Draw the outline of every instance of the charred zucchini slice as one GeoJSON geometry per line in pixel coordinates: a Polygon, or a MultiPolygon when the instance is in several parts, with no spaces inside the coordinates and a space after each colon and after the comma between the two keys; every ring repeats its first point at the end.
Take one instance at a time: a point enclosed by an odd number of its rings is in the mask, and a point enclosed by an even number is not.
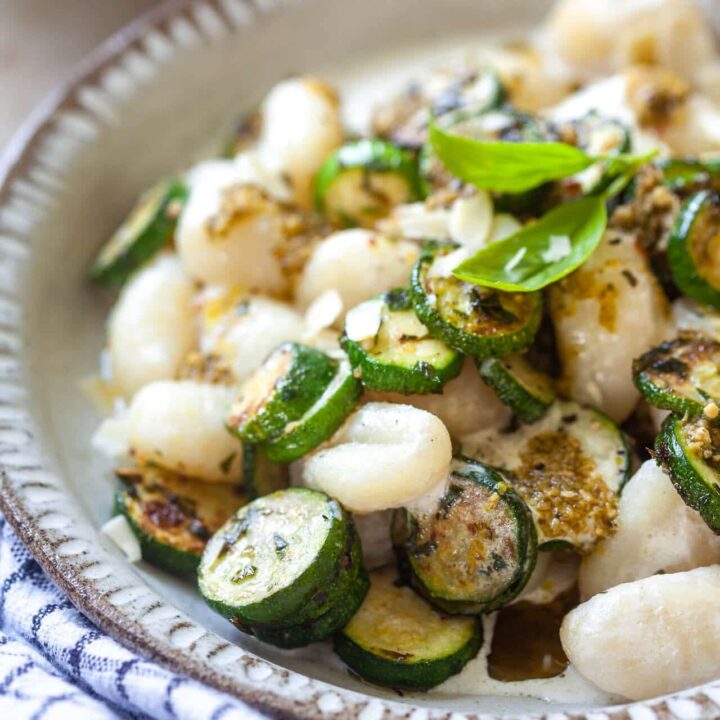
{"type": "Polygon", "coordinates": [[[335,586],[348,545],[348,536],[353,532],[350,518],[338,503],[323,493],[303,488],[290,488],[258,498],[239,510],[210,540],[203,554],[198,573],[199,589],[206,602],[214,609],[237,625],[272,625],[279,627],[294,625],[317,616],[327,599],[327,592],[335,586]]]}
{"type": "Polygon", "coordinates": [[[354,376],[352,368],[344,353],[339,352],[332,354],[337,363],[337,370],[333,378],[325,388],[323,393],[301,418],[288,424],[280,435],[260,445],[260,450],[268,460],[280,463],[289,463],[302,457],[332,436],[356,405],[362,393],[362,386],[359,380],[354,376]]]}
{"type": "Polygon", "coordinates": [[[435,259],[452,252],[452,247],[443,246],[424,253],[414,267],[411,277],[411,295],[417,316],[433,335],[461,353],[481,358],[505,356],[520,351],[531,343],[539,327],[542,315],[542,297],[540,293],[508,293],[467,283],[444,273],[435,273],[435,259]]]}
{"type": "Polygon", "coordinates": [[[683,205],[670,235],[668,247],[668,260],[673,278],[679,289],[690,298],[702,304],[720,308],[720,201],[716,195],[708,191],[703,191],[690,196],[683,205]]]}
{"type": "Polygon", "coordinates": [[[526,423],[532,423],[542,417],[555,400],[555,394],[549,377],[533,368],[523,355],[512,355],[504,358],[488,358],[477,363],[480,374],[484,381],[493,388],[502,402],[510,408],[518,419],[526,423]]]}
{"type": "Polygon", "coordinates": [[[120,226],[100,252],[91,269],[90,275],[93,280],[107,285],[120,286],[127,280],[130,275],[172,239],[180,212],[187,197],[187,188],[180,180],[172,179],[157,184],[142,195],[128,217],[120,226]]]}
{"type": "Polygon", "coordinates": [[[249,500],[255,499],[289,487],[289,468],[285,465],[276,463],[266,458],[260,451],[256,445],[246,445],[243,449],[243,478],[245,487],[249,500]]]}
{"type": "Polygon", "coordinates": [[[655,443],[656,458],[669,475],[674,486],[687,505],[700,513],[701,517],[714,533],[720,534],[720,428],[703,416],[692,418],[670,415],[665,421],[655,443]]]}
{"type": "Polygon", "coordinates": [[[459,456],[453,460],[447,491],[433,508],[421,511],[405,509],[396,512],[393,524],[393,541],[410,568],[413,584],[434,603],[448,612],[471,614],[491,612],[508,603],[521,592],[534,568],[537,557],[536,534],[531,513],[526,504],[499,471],[469,458],[459,456]]]}
{"type": "Polygon", "coordinates": [[[204,482],[151,465],[140,468],[119,469],[116,473],[121,482],[116,495],[116,511],[126,517],[131,528],[139,540],[143,559],[147,562],[177,574],[192,574],[196,569],[209,537],[222,526],[237,508],[245,504],[245,496],[237,485],[204,482]]]}
{"type": "Polygon", "coordinates": [[[285,343],[274,350],[259,369],[245,382],[238,398],[231,407],[227,422],[228,429],[236,434],[246,443],[258,443],[279,436],[288,424],[299,419],[319,398],[337,371],[337,362],[321,351],[298,343],[285,343]]]}
{"type": "Polygon", "coordinates": [[[635,384],[648,402],[656,407],[673,411],[678,414],[700,415],[710,400],[720,404],[720,342],[692,332],[685,332],[675,339],[657,346],[636,359],[632,365],[635,384]]]}
{"type": "Polygon", "coordinates": [[[408,587],[399,585],[394,570],[387,568],[371,573],[370,589],[360,609],[335,639],[334,647],[337,654],[359,676],[372,683],[396,688],[427,689],[439,684],[460,671],[478,652],[482,644],[482,626],[479,618],[450,616],[440,613],[408,587]]]}
{"type": "Polygon", "coordinates": [[[530,507],[534,518],[541,549],[568,544],[582,550],[589,549],[598,541],[612,533],[617,512],[618,493],[629,477],[631,466],[631,454],[624,436],[617,426],[599,411],[569,402],[556,402],[539,421],[521,426],[512,433],[484,430],[465,438],[462,451],[492,465],[501,466],[509,470],[508,480],[530,507]]]}
{"type": "Polygon", "coordinates": [[[344,227],[361,226],[372,227],[376,221],[386,216],[395,205],[414,201],[423,197],[416,159],[413,155],[388,141],[363,139],[346,144],[333,153],[320,168],[315,180],[315,204],[318,212],[324,213],[333,224],[344,227]]]}
{"type": "Polygon", "coordinates": [[[341,343],[364,386],[372,390],[407,394],[440,392],[445,383],[459,374],[462,366],[462,355],[449,347],[441,340],[432,337],[415,313],[408,291],[403,289],[393,291],[375,299],[367,301],[348,312],[341,343]],[[364,329],[364,319],[373,313],[377,314],[378,323],[377,331],[364,329]],[[355,323],[353,319],[356,315],[361,317],[361,323],[355,323]]]}

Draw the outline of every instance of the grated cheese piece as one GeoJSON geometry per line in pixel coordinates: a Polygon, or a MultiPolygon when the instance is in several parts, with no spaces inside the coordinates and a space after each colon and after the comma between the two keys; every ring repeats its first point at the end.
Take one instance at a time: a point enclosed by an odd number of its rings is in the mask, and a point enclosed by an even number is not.
{"type": "Polygon", "coordinates": [[[345,321],[345,333],[349,339],[356,342],[375,337],[379,330],[382,319],[382,313],[384,302],[380,299],[374,299],[362,303],[349,311],[346,316],[345,321]]]}
{"type": "Polygon", "coordinates": [[[132,530],[126,518],[122,515],[117,515],[109,520],[102,526],[101,531],[120,549],[130,562],[137,562],[141,560],[141,550],[139,542],[132,530]]]}

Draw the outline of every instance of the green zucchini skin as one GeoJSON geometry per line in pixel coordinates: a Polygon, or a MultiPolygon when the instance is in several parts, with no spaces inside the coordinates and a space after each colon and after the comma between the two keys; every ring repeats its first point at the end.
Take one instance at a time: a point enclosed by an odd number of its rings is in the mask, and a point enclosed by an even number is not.
{"type": "Polygon", "coordinates": [[[531,512],[526,503],[498,470],[467,457],[457,456],[452,463],[448,489],[433,510],[417,514],[407,509],[397,511],[393,524],[393,541],[403,562],[409,569],[413,585],[434,604],[449,613],[472,614],[492,612],[507,604],[521,592],[533,571],[537,558],[537,536],[531,512]]]}
{"type": "Polygon", "coordinates": [[[532,423],[542,417],[555,400],[555,396],[550,379],[541,373],[533,369],[525,358],[519,355],[512,355],[505,358],[489,358],[477,362],[477,367],[482,378],[496,393],[502,402],[512,410],[514,414],[521,422],[532,423]]]}
{"type": "Polygon", "coordinates": [[[168,242],[172,239],[180,212],[187,198],[188,190],[184,183],[176,178],[159,183],[151,188],[140,198],[128,217],[116,231],[98,255],[90,271],[90,278],[95,282],[116,287],[122,286],[133,272],[147,261],[168,242]]]}
{"type": "Polygon", "coordinates": [[[716,279],[707,276],[698,263],[698,252],[708,255],[705,260],[711,271],[714,270],[711,245],[720,234],[720,205],[711,192],[701,191],[691,196],[685,201],[675,224],[670,234],[668,245],[668,260],[673,279],[682,293],[702,304],[720,308],[720,276],[716,279]]]}
{"type": "Polygon", "coordinates": [[[338,353],[336,374],[326,387],[323,393],[301,418],[287,426],[282,434],[258,446],[261,453],[269,460],[279,463],[290,463],[302,457],[331,437],[356,406],[363,392],[362,384],[355,376],[348,360],[342,353],[338,353]]]}
{"type": "Polygon", "coordinates": [[[708,526],[714,533],[720,535],[720,476],[718,472],[718,463],[706,461],[700,454],[705,447],[714,454],[717,454],[718,443],[717,430],[703,418],[684,418],[671,414],[664,422],[655,442],[655,458],[668,474],[677,491],[688,506],[697,511],[708,526]],[[700,443],[698,448],[692,448],[688,436],[703,428],[708,430],[709,443],[700,443]]]}
{"type": "Polygon", "coordinates": [[[139,541],[143,560],[177,575],[190,575],[195,573],[207,540],[246,499],[236,486],[219,483],[208,483],[190,478],[153,466],[119,470],[117,474],[121,481],[115,495],[115,514],[123,514],[139,541]]]}
{"type": "Polygon", "coordinates": [[[369,682],[384,686],[421,690],[436,686],[460,671],[478,653],[483,641],[482,623],[478,617],[445,617],[407,587],[397,587],[394,572],[386,570],[372,572],[370,591],[359,611],[345,628],[334,637],[334,650],[350,669],[369,682]],[[422,645],[434,642],[445,646],[432,648],[432,652],[422,645]],[[431,638],[417,637],[426,628],[431,638]],[[397,636],[407,630],[410,638],[397,636]]]}
{"type": "Polygon", "coordinates": [[[421,199],[424,195],[419,175],[417,162],[414,155],[386,140],[364,139],[344,144],[328,158],[318,172],[314,186],[316,211],[324,214],[336,225],[345,226],[366,225],[370,226],[390,210],[390,198],[384,195],[375,197],[376,204],[372,206],[373,194],[364,187],[372,184],[374,177],[384,176],[388,180],[392,175],[399,183],[398,187],[404,187],[404,196],[398,200],[405,203],[421,199]],[[337,192],[341,183],[345,183],[351,192],[364,192],[369,203],[360,207],[348,207],[348,198],[337,192]]]}
{"type": "Polygon", "coordinates": [[[720,342],[695,333],[685,332],[674,340],[663,343],[645,353],[633,362],[634,383],[648,402],[656,407],[669,410],[679,415],[697,416],[701,414],[708,401],[720,402],[720,342]]]}
{"type": "Polygon", "coordinates": [[[425,327],[417,320],[409,293],[402,288],[382,296],[382,318],[378,334],[373,338],[361,341],[351,340],[344,331],[340,342],[364,387],[379,392],[397,392],[403,394],[416,394],[439,393],[446,382],[457,376],[461,372],[463,359],[462,355],[431,336],[425,327]],[[420,335],[408,335],[402,332],[403,326],[412,333],[419,331],[420,335]]]}
{"type": "Polygon", "coordinates": [[[340,564],[349,544],[348,536],[353,532],[350,517],[337,502],[323,493],[303,488],[291,488],[258,498],[239,510],[211,539],[203,554],[198,573],[198,585],[203,598],[212,608],[238,626],[269,625],[280,627],[301,623],[320,614],[327,600],[327,592],[337,580],[340,564]],[[253,563],[241,553],[249,547],[253,548],[253,563]]]}
{"type": "Polygon", "coordinates": [[[339,632],[351,619],[361,605],[369,589],[369,580],[368,575],[364,568],[360,567],[358,571],[349,576],[349,580],[341,585],[343,594],[322,614],[315,618],[304,623],[283,628],[278,628],[262,626],[256,626],[251,630],[258,639],[284,649],[302,647],[325,640],[339,632]]]}
{"type": "Polygon", "coordinates": [[[286,489],[290,485],[289,470],[287,466],[270,461],[260,451],[256,445],[245,445],[243,449],[243,480],[249,501],[280,490],[286,489]]]}
{"type": "Polygon", "coordinates": [[[414,266],[411,276],[411,295],[417,316],[433,335],[461,353],[479,358],[502,357],[521,351],[531,343],[540,325],[542,317],[542,295],[538,293],[506,293],[465,283],[453,277],[445,278],[428,278],[428,271],[436,253],[446,253],[451,249],[446,246],[424,253],[414,266]]]}
{"type": "Polygon", "coordinates": [[[272,352],[262,365],[242,386],[239,396],[231,407],[226,424],[229,430],[246,443],[255,444],[274,438],[281,434],[288,424],[299,419],[315,403],[337,371],[337,363],[324,352],[306,345],[291,342],[282,344],[272,352]]]}

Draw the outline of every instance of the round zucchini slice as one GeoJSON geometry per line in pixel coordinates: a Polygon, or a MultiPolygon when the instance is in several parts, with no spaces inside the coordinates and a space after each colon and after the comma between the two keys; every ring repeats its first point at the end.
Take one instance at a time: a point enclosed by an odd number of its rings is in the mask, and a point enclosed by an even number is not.
{"type": "Polygon", "coordinates": [[[479,372],[484,381],[494,390],[502,402],[509,407],[521,422],[532,423],[542,417],[556,399],[551,380],[548,376],[534,369],[523,355],[512,355],[504,358],[489,358],[477,362],[479,372]]]}
{"type": "Polygon", "coordinates": [[[620,490],[629,477],[631,469],[631,454],[624,435],[614,423],[599,411],[570,402],[556,401],[541,419],[531,424],[522,425],[512,433],[486,429],[464,439],[462,451],[492,465],[504,467],[509,471],[508,480],[529,506],[534,518],[541,549],[570,545],[581,550],[589,550],[600,540],[613,532],[620,490]]]}
{"type": "Polygon", "coordinates": [[[469,458],[459,456],[453,460],[447,489],[434,508],[421,511],[406,508],[396,513],[393,524],[393,541],[410,569],[413,584],[434,603],[448,612],[470,614],[491,612],[508,603],[521,592],[534,569],[537,557],[536,534],[532,516],[525,502],[497,470],[469,458]]]}
{"type": "Polygon", "coordinates": [[[463,356],[432,335],[416,316],[408,290],[401,289],[390,292],[377,299],[367,301],[349,311],[341,343],[364,386],[370,390],[412,394],[439,393],[446,382],[458,375],[462,367],[463,356]],[[379,325],[377,332],[368,337],[362,327],[365,322],[353,323],[354,314],[364,318],[369,312],[379,315],[379,325]],[[353,333],[356,324],[360,330],[353,333]]]}
{"type": "Polygon", "coordinates": [[[668,247],[668,260],[673,278],[679,289],[690,298],[702,304],[720,308],[720,202],[716,195],[708,191],[702,191],[691,196],[685,201],[670,235],[668,247]]]}
{"type": "Polygon", "coordinates": [[[422,690],[435,686],[461,671],[465,664],[475,656],[481,647],[483,638],[481,620],[475,617],[451,617],[441,613],[416,594],[411,588],[398,584],[395,570],[387,568],[372,573],[370,577],[370,589],[358,612],[335,638],[334,649],[351,670],[367,681],[384,686],[422,690]]]}
{"type": "Polygon", "coordinates": [[[285,465],[276,463],[266,458],[260,451],[256,445],[245,445],[243,449],[243,475],[244,485],[249,499],[252,500],[290,487],[289,468],[285,465]]]}
{"type": "Polygon", "coordinates": [[[239,510],[210,540],[203,554],[198,573],[199,589],[206,602],[214,609],[237,625],[273,625],[280,627],[296,624],[317,616],[327,599],[327,594],[337,581],[348,546],[348,535],[353,532],[350,518],[338,503],[323,493],[303,488],[290,488],[258,498],[239,510]]]}
{"type": "Polygon", "coordinates": [[[274,350],[259,369],[244,383],[239,396],[230,409],[227,421],[227,428],[246,443],[255,444],[280,435],[288,424],[299,419],[319,398],[337,371],[337,362],[319,349],[296,343],[284,343],[274,350]]]}
{"type": "Polygon", "coordinates": [[[357,404],[362,393],[362,385],[355,376],[349,361],[343,352],[331,354],[337,362],[337,372],[316,402],[297,420],[288,424],[280,435],[260,445],[260,450],[267,459],[279,463],[290,463],[302,457],[330,438],[341,425],[357,404]]]}
{"type": "Polygon", "coordinates": [[[660,345],[643,354],[633,362],[633,372],[635,385],[652,406],[692,416],[700,415],[710,400],[720,404],[720,342],[692,332],[685,332],[675,339],[660,345]]]}
{"type": "Polygon", "coordinates": [[[542,295],[538,293],[508,293],[464,282],[455,277],[433,272],[434,259],[452,251],[452,247],[442,246],[422,255],[414,267],[411,276],[411,295],[417,316],[433,335],[461,353],[481,358],[504,356],[521,351],[531,343],[539,327],[542,316],[542,295]]]}
{"type": "Polygon", "coordinates": [[[255,628],[255,635],[258,639],[281,648],[288,649],[302,647],[328,639],[337,633],[350,621],[361,605],[368,591],[369,581],[367,574],[364,570],[346,589],[343,601],[334,605],[327,612],[315,619],[304,624],[285,628],[274,629],[270,628],[255,628]]]}
{"type": "Polygon", "coordinates": [[[152,187],[140,198],[128,217],[120,226],[99,253],[91,269],[90,276],[93,281],[113,286],[121,286],[130,275],[172,239],[177,221],[188,193],[187,187],[180,180],[172,179],[163,181],[152,187]]]}
{"type": "Polygon", "coordinates": [[[388,141],[363,139],[346,144],[330,156],[319,170],[315,180],[315,204],[318,211],[325,214],[333,224],[344,227],[361,226],[371,227],[380,219],[386,216],[395,205],[422,199],[422,191],[416,159],[413,155],[388,141]]]}
{"type": "Polygon", "coordinates": [[[692,418],[671,414],[666,419],[656,439],[655,446],[656,459],[668,474],[674,486],[686,504],[698,512],[711,530],[720,536],[720,428],[703,416],[692,418]]]}
{"type": "Polygon", "coordinates": [[[246,499],[238,485],[222,483],[209,483],[178,474],[152,465],[136,468],[120,469],[115,473],[121,482],[116,494],[115,503],[117,513],[124,515],[140,543],[142,556],[145,561],[174,573],[182,575],[194,573],[209,537],[222,526],[237,508],[245,504],[246,499]]]}

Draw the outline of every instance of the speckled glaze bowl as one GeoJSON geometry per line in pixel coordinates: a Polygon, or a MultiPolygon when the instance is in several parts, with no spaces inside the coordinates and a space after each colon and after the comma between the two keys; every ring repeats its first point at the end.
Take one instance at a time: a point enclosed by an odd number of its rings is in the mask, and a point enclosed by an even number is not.
{"type": "Polygon", "coordinates": [[[480,698],[428,695],[403,697],[362,684],[350,676],[323,645],[286,653],[244,637],[205,607],[193,587],[146,567],[132,567],[97,530],[111,513],[110,467],[91,451],[89,440],[99,416],[78,387],[82,378],[92,374],[103,342],[103,325],[109,302],[85,282],[88,262],[137,194],[154,179],[209,153],[238,116],[258,102],[273,82],[290,73],[309,71],[332,76],[332,68],[353,66],[390,49],[468,33],[527,28],[539,20],[549,4],[546,0],[364,0],[190,0],[166,3],[126,28],[91,55],[70,80],[39,108],[5,154],[0,171],[0,507],[40,563],[82,611],[118,640],[158,662],[237,696],[275,716],[306,718],[332,717],[387,718],[485,717],[622,718],[715,718],[720,716],[720,682],[649,702],[609,708],[548,705],[526,697],[480,698]]]}

